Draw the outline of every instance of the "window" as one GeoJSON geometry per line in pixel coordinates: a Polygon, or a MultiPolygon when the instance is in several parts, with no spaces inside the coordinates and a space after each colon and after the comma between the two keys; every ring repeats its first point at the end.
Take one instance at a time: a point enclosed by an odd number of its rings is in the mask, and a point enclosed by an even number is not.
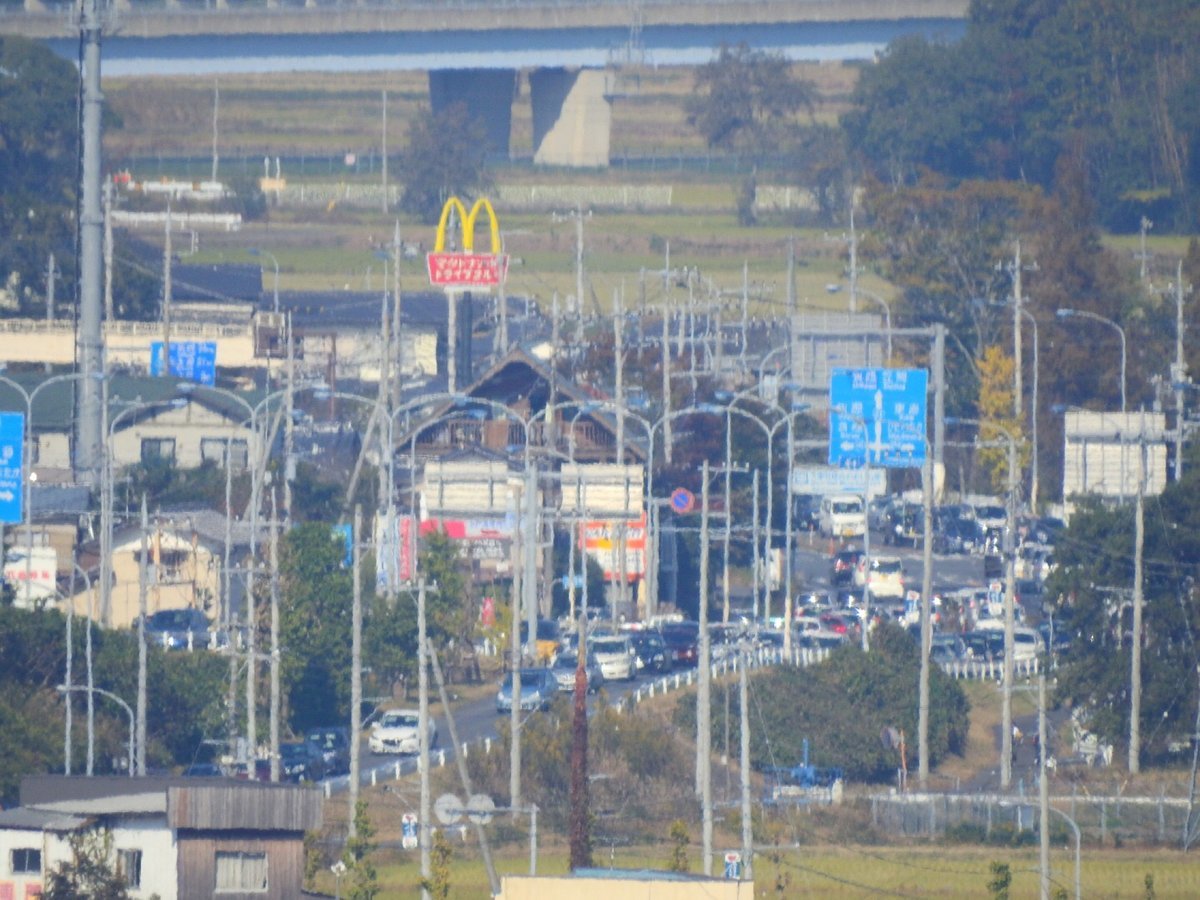
{"type": "Polygon", "coordinates": [[[37,848],[16,848],[11,851],[11,871],[12,875],[29,874],[40,874],[42,866],[41,855],[41,850],[37,848]]]}
{"type": "Polygon", "coordinates": [[[117,871],[125,880],[129,888],[141,888],[142,854],[141,849],[118,849],[117,854],[117,871]]]}
{"type": "Polygon", "coordinates": [[[162,460],[173,463],[175,459],[175,438],[143,438],[141,442],[141,459],[143,463],[162,460]]]}
{"type": "Polygon", "coordinates": [[[224,438],[202,438],[200,447],[202,462],[212,462],[220,468],[224,468],[227,452],[231,465],[231,470],[237,472],[244,471],[248,463],[248,445],[246,440],[242,439],[229,440],[224,438]]]}
{"type": "Polygon", "coordinates": [[[216,892],[266,892],[268,882],[267,878],[268,868],[266,853],[226,852],[219,851],[216,855],[216,892]]]}

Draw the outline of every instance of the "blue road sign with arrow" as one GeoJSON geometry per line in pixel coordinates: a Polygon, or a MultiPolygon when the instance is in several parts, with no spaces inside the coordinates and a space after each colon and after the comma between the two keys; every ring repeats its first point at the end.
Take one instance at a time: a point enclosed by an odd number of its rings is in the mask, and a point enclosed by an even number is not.
{"type": "Polygon", "coordinates": [[[918,369],[840,369],[833,370],[830,386],[830,431],[829,464],[841,467],[863,467],[868,446],[871,467],[914,468],[923,466],[926,454],[927,371],[918,369]]]}
{"type": "Polygon", "coordinates": [[[0,523],[13,524],[23,521],[24,481],[23,457],[25,418],[24,413],[0,413],[0,523]]]}

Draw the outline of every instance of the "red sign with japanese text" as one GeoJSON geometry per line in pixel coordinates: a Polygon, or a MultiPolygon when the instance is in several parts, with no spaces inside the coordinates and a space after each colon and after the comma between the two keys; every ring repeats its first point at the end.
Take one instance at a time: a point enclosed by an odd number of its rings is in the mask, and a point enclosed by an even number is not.
{"type": "Polygon", "coordinates": [[[479,254],[463,252],[434,252],[427,254],[428,273],[431,285],[443,287],[492,287],[498,285],[505,275],[509,258],[505,255],[479,254]]]}

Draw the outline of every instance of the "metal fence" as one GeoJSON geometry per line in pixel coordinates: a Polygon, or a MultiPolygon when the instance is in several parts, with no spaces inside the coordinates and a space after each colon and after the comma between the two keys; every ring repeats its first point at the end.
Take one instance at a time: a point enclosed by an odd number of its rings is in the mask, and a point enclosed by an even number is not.
{"type": "MultiPolygon", "coordinates": [[[[976,836],[986,841],[1017,843],[1023,833],[1031,834],[1038,829],[1039,811],[1037,796],[1026,795],[912,793],[906,794],[875,795],[870,797],[872,824],[881,831],[912,837],[941,837],[958,829],[965,837],[976,836]]],[[[1068,826],[1062,819],[1069,819],[1078,825],[1083,842],[1107,846],[1127,844],[1159,845],[1182,844],[1191,806],[1185,797],[1108,797],[1072,794],[1051,797],[1050,804],[1060,814],[1052,817],[1052,834],[1057,839],[1068,826]]]]}

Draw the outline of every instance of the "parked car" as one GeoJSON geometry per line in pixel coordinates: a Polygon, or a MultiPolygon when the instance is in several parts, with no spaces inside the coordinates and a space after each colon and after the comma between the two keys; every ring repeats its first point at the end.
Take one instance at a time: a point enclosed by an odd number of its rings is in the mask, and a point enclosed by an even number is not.
{"type": "Polygon", "coordinates": [[[321,751],[325,761],[326,772],[331,775],[348,773],[350,769],[350,740],[348,728],[341,726],[324,726],[309,729],[305,735],[305,740],[312,743],[321,751]]]}
{"type": "Polygon", "coordinates": [[[193,763],[184,768],[180,774],[184,777],[224,777],[225,773],[217,763],[208,762],[202,763],[193,763]]]}
{"type": "MultiPolygon", "coordinates": [[[[420,749],[420,720],[419,711],[414,709],[400,709],[386,711],[372,726],[368,741],[371,753],[417,754],[420,749]]],[[[437,727],[433,718],[429,717],[428,723],[429,743],[431,747],[437,744],[437,727]]]]}
{"type": "Polygon", "coordinates": [[[608,636],[592,639],[588,644],[589,651],[599,665],[605,681],[630,680],[636,676],[635,656],[631,641],[626,636],[608,636]]]}
{"type": "Polygon", "coordinates": [[[867,517],[861,496],[848,494],[836,494],[823,497],[819,514],[820,532],[826,536],[846,538],[862,537],[866,531],[867,517]]]}
{"type": "Polygon", "coordinates": [[[654,630],[642,630],[631,634],[630,639],[634,650],[636,666],[639,672],[652,673],[661,673],[671,671],[672,663],[667,646],[660,633],[654,630]]]}
{"type": "MultiPolygon", "coordinates": [[[[553,698],[558,690],[558,683],[550,669],[539,667],[521,668],[520,709],[525,711],[542,710],[548,709],[553,698]]],[[[496,701],[497,714],[510,713],[513,706],[513,677],[510,671],[506,676],[498,691],[496,701]]]]}
{"type": "MultiPolygon", "coordinates": [[[[201,610],[190,607],[185,608],[160,610],[147,617],[145,627],[147,644],[161,646],[167,649],[205,649],[209,647],[211,639],[210,624],[208,619],[201,610]]],[[[132,623],[135,630],[138,626],[138,619],[132,623]]]]}
{"type": "Polygon", "coordinates": [[[669,651],[672,667],[676,668],[689,667],[694,667],[698,664],[699,652],[699,623],[692,621],[664,623],[660,628],[663,640],[669,651]]]}
{"type": "MultiPolygon", "coordinates": [[[[561,653],[558,657],[551,669],[560,692],[574,692],[578,658],[576,654],[561,653]]],[[[588,654],[585,663],[585,670],[587,690],[590,694],[596,692],[605,680],[600,667],[593,654],[588,654]]]]}
{"type": "MultiPolygon", "coordinates": [[[[323,753],[312,743],[306,740],[280,743],[280,777],[282,781],[298,782],[313,782],[321,780],[326,774],[323,753]]],[[[256,778],[262,782],[270,779],[270,761],[266,759],[258,759],[255,763],[256,778]]]]}

